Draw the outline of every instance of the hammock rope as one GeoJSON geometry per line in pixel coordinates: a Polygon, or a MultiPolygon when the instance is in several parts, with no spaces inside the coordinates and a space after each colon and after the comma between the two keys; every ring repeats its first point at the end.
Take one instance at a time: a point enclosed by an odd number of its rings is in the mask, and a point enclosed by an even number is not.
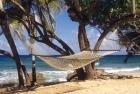
{"type": "Polygon", "coordinates": [[[38,58],[39,58],[46,63],[52,67],[57,68],[55,69],[66,70],[74,70],[85,66],[91,63],[96,61],[102,57],[106,55],[108,55],[112,53],[114,53],[114,51],[109,51],[111,52],[105,51],[102,55],[98,55],[100,54],[96,51],[83,51],[81,52],[73,55],[67,56],[58,57],[54,57],[38,56],[38,58]]]}

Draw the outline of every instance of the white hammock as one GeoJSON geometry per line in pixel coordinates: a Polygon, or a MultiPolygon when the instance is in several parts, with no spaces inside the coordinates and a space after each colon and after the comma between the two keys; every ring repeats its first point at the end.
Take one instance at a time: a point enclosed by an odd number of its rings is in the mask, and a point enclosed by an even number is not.
{"type": "Polygon", "coordinates": [[[55,69],[66,70],[72,70],[80,68],[85,66],[95,61],[96,61],[103,56],[108,55],[114,52],[117,52],[115,51],[106,51],[102,53],[104,54],[100,55],[99,54],[97,51],[83,51],[81,52],[73,55],[67,56],[58,57],[54,57],[38,56],[38,57],[46,63],[52,67],[57,68],[55,69]]]}

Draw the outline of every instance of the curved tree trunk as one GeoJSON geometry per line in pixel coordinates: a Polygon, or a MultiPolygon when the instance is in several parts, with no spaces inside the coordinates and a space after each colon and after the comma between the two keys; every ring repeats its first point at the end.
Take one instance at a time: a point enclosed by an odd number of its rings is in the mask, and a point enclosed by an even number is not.
{"type": "MultiPolygon", "coordinates": [[[[109,32],[109,30],[105,30],[101,35],[97,41],[95,45],[93,50],[99,50],[99,46],[100,47],[103,40],[107,35],[109,32]]],[[[93,62],[92,65],[93,69],[95,69],[95,63],[97,62],[93,62]]]]}
{"type": "Polygon", "coordinates": [[[95,47],[94,45],[94,50],[99,50],[99,46],[100,47],[103,40],[109,32],[109,29],[108,31],[104,31],[101,35],[97,41],[95,47]]]}

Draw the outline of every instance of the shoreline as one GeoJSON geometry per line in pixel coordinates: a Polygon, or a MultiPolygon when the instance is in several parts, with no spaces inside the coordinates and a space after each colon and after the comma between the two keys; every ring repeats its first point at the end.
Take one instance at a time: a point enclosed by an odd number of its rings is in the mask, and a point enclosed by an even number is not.
{"type": "MultiPolygon", "coordinates": [[[[112,79],[123,79],[121,78],[127,79],[128,77],[128,79],[140,77],[140,72],[139,71],[137,72],[126,72],[112,73],[105,72],[103,69],[97,69],[97,75],[100,75],[96,78],[93,79],[105,79],[103,80],[112,79]]],[[[37,82],[42,85],[47,85],[56,83],[60,83],[67,82],[67,80],[63,81],[65,80],[59,80],[48,82],[47,83],[45,76],[44,78],[43,73],[37,73],[37,82]]],[[[3,88],[12,87],[16,87],[18,84],[18,80],[9,80],[7,83],[6,79],[3,83],[0,83],[0,89],[3,88]]],[[[30,79],[33,79],[31,77],[31,73],[30,75],[29,73],[30,79]]],[[[69,71],[70,75],[72,72],[70,73],[69,71]]]]}
{"type": "MultiPolygon", "coordinates": [[[[7,93],[11,94],[12,91],[12,94],[16,93],[18,94],[22,93],[20,94],[47,94],[45,93],[50,94],[64,94],[62,93],[64,92],[73,91],[75,91],[81,89],[81,87],[70,87],[72,86],[68,87],[70,86],[67,87],[67,85],[74,83],[73,84],[73,85],[82,84],[80,83],[88,82],[88,84],[86,83],[87,85],[93,83],[94,86],[94,82],[98,84],[100,84],[100,80],[102,83],[102,81],[104,82],[108,81],[106,82],[110,81],[108,82],[112,81],[115,82],[120,81],[129,80],[133,82],[136,80],[134,79],[139,79],[140,81],[140,77],[137,77],[130,75],[126,74],[126,75],[119,74],[107,73],[101,70],[99,71],[98,72],[98,76],[99,74],[98,78],[96,78],[92,80],[79,81],[69,82],[44,82],[40,84],[39,83],[39,87],[35,87],[33,88],[29,86],[28,88],[22,89],[18,89],[18,87],[14,86],[11,85],[11,83],[4,87],[5,88],[0,88],[0,94],[4,94],[7,93]],[[48,93],[48,91],[40,92],[40,88],[46,88],[47,91],[49,87],[50,88],[52,88],[49,90],[55,91],[56,88],[61,90],[59,91],[57,93],[53,92],[54,93],[48,93]],[[65,90],[62,92],[61,91],[62,88],[59,88],[59,84],[61,86],[66,85],[66,86],[65,90]],[[38,92],[38,89],[40,93],[33,93],[31,92],[33,91],[37,91],[38,92]],[[20,92],[25,92],[23,93],[20,92]]],[[[71,93],[74,94],[86,94],[84,93],[71,93]]],[[[140,74],[138,75],[140,76],[140,74]]],[[[121,83],[123,83],[122,81],[121,83]]],[[[126,84],[125,82],[124,84],[126,84]]],[[[140,86],[140,83],[139,84],[140,86]]]]}

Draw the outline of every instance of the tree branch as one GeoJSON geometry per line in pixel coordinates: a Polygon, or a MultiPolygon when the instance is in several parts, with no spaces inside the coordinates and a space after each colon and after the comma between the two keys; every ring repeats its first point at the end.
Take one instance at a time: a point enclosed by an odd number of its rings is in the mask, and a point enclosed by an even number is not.
{"type": "Polygon", "coordinates": [[[11,0],[12,3],[24,13],[27,14],[26,10],[23,8],[25,7],[23,7],[17,2],[15,1],[17,0],[11,0]]]}
{"type": "Polygon", "coordinates": [[[124,23],[133,21],[138,20],[140,19],[140,17],[138,17],[134,18],[135,15],[134,14],[130,14],[130,15],[125,16],[111,23],[110,24],[109,26],[104,28],[104,31],[99,38],[96,43],[93,50],[99,50],[99,48],[103,40],[110,31],[112,31],[112,29],[117,28],[119,25],[124,23]]]}
{"type": "Polygon", "coordinates": [[[0,53],[9,57],[13,59],[14,59],[13,55],[10,53],[4,50],[0,50],[0,53]]]}

